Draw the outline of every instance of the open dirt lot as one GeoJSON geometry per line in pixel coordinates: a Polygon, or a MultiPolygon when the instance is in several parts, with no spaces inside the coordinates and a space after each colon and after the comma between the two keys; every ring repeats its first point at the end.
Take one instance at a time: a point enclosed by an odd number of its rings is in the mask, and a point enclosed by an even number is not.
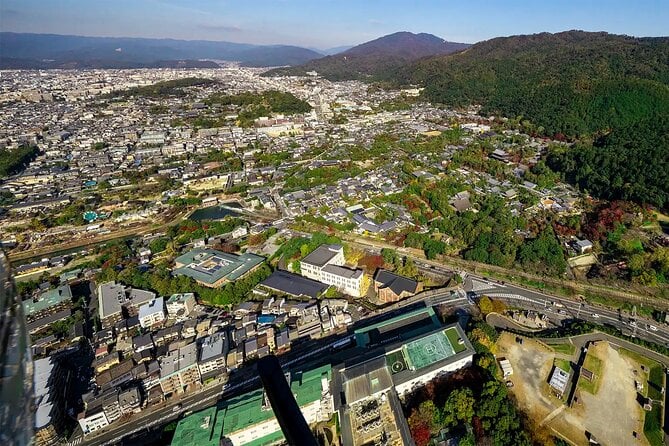
{"type": "Polygon", "coordinates": [[[583,423],[602,445],[646,445],[647,443],[643,435],[643,410],[636,400],[633,369],[629,362],[607,343],[601,342],[591,348],[591,352],[603,361],[603,370],[597,395],[592,395],[584,391],[579,391],[578,397],[582,405],[575,405],[573,411],[582,418],[583,423]],[[633,430],[638,433],[642,439],[635,439],[632,434],[633,430]]]}
{"type": "Polygon", "coordinates": [[[497,358],[506,357],[511,362],[514,372],[510,379],[515,385],[511,390],[521,408],[536,425],[545,427],[574,444],[587,446],[586,431],[592,433],[603,446],[648,445],[643,435],[643,415],[641,407],[636,403],[636,392],[634,388],[633,367],[615,350],[606,343],[599,343],[593,352],[605,363],[597,396],[583,391],[577,391],[578,402],[572,408],[568,408],[559,400],[551,394],[547,383],[556,353],[541,343],[525,338],[522,345],[516,343],[514,335],[504,332],[496,344],[497,358]],[[633,439],[632,431],[639,432],[641,439],[633,439]]]}

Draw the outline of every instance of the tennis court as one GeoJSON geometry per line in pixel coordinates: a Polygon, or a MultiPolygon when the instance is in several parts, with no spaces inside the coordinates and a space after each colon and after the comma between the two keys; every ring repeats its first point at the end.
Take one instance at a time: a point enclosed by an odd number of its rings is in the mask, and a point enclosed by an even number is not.
{"type": "Polygon", "coordinates": [[[402,348],[408,367],[413,370],[418,370],[450,357],[456,353],[451,345],[444,331],[441,331],[405,344],[402,348]]]}

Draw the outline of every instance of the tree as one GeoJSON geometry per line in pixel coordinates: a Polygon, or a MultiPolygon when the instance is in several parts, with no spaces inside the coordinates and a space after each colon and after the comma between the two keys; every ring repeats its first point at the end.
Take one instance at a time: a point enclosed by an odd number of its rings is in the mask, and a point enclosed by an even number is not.
{"type": "Polygon", "coordinates": [[[494,311],[494,309],[492,301],[488,296],[484,295],[479,299],[478,304],[480,311],[485,315],[486,315],[494,311]]]}
{"type": "Polygon", "coordinates": [[[398,256],[395,250],[393,249],[386,248],[382,248],[381,253],[381,255],[385,264],[390,265],[395,265],[397,258],[398,260],[398,256]]]}
{"type": "Polygon", "coordinates": [[[461,423],[469,424],[471,421],[474,414],[474,404],[475,400],[471,389],[467,388],[455,389],[448,397],[442,411],[442,423],[448,426],[455,426],[461,423]]]}

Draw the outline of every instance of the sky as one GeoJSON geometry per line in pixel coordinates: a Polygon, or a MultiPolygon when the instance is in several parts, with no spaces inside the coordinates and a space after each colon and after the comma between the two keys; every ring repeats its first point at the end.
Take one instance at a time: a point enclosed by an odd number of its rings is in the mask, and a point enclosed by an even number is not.
{"type": "Polygon", "coordinates": [[[669,36],[669,0],[438,0],[131,0],[0,0],[0,30],[4,31],[99,36],[219,40],[259,44],[289,44],[321,49],[361,43],[397,31],[428,32],[450,41],[472,43],[494,37],[543,32],[555,32],[576,29],[642,36],[669,36]]]}

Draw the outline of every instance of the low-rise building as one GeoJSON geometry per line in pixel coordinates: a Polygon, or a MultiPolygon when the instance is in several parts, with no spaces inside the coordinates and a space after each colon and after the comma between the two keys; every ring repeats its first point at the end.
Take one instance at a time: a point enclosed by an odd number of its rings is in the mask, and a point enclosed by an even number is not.
{"type": "Polygon", "coordinates": [[[414,295],[422,290],[422,284],[414,280],[404,277],[383,269],[378,269],[374,278],[374,288],[377,294],[380,303],[384,303],[395,302],[407,297],[414,295]]]}
{"type": "Polygon", "coordinates": [[[165,395],[184,392],[188,386],[200,383],[200,375],[197,360],[197,346],[194,342],[171,351],[164,357],[160,361],[160,385],[165,395]]]}
{"type": "Polygon", "coordinates": [[[186,320],[193,311],[196,304],[194,293],[183,293],[181,294],[174,294],[166,301],[166,305],[168,316],[168,318],[180,321],[186,320]]]}
{"type": "Polygon", "coordinates": [[[139,322],[142,328],[152,327],[153,326],[163,322],[165,320],[164,301],[162,297],[157,297],[139,307],[139,322]]]}
{"type": "Polygon", "coordinates": [[[174,274],[187,276],[192,278],[197,282],[205,286],[215,288],[222,286],[225,283],[233,281],[243,277],[258,267],[264,262],[265,258],[249,253],[245,253],[241,255],[226,253],[212,249],[198,248],[190,251],[180,256],[175,259],[175,265],[174,274]]]}

